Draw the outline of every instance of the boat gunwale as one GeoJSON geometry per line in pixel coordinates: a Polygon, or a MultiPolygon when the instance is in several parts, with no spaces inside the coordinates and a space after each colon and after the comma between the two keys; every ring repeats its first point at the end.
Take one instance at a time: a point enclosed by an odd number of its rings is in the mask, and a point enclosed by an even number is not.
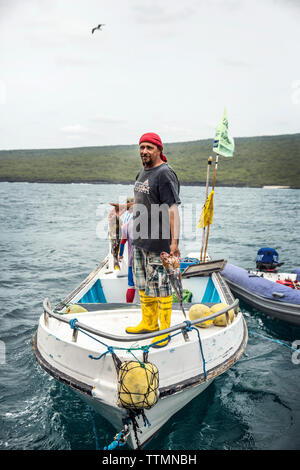
{"type": "MultiPolygon", "coordinates": [[[[157,336],[157,331],[151,333],[147,333],[138,335],[122,336],[113,335],[109,333],[98,330],[88,326],[80,322],[76,321],[76,329],[80,328],[81,329],[89,333],[95,334],[97,336],[119,342],[130,342],[141,341],[147,339],[153,338],[157,336]]],[[[188,320],[163,330],[159,331],[160,335],[169,333],[180,330],[184,330],[190,326],[193,326],[206,321],[211,320],[215,318],[224,314],[228,314],[229,310],[237,310],[239,303],[239,299],[235,299],[233,303],[225,308],[219,311],[212,314],[192,321],[188,320]]],[[[46,298],[43,303],[44,315],[44,322],[47,327],[47,315],[57,320],[70,325],[70,319],[65,318],[65,315],[59,314],[55,314],[50,307],[49,299],[46,298]]],[[[232,322],[227,325],[227,326],[231,326],[232,322]]],[[[72,320],[76,320],[73,317],[72,320]]]]}
{"type": "MultiPolygon", "coordinates": [[[[248,337],[248,331],[245,319],[242,315],[242,320],[244,328],[243,338],[239,346],[232,356],[231,356],[222,363],[209,370],[206,374],[202,373],[184,380],[182,382],[159,388],[159,394],[161,399],[165,399],[169,396],[179,393],[213,379],[223,373],[233,365],[242,355],[247,345],[248,337]]],[[[93,397],[93,391],[94,387],[78,380],[66,374],[53,366],[43,357],[38,348],[37,337],[38,330],[37,328],[32,339],[32,347],[37,361],[42,368],[57,380],[75,390],[93,397]]]]}

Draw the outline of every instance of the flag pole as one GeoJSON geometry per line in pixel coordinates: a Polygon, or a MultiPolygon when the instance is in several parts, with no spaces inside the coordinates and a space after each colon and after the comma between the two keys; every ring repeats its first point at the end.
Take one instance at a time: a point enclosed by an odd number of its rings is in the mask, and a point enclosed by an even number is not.
{"type": "MultiPolygon", "coordinates": [[[[216,182],[216,176],[218,165],[218,161],[219,155],[226,157],[232,157],[234,152],[234,139],[228,135],[228,122],[226,108],[224,108],[223,117],[221,123],[217,126],[216,131],[215,137],[213,145],[213,150],[216,154],[216,158],[215,163],[213,180],[211,193],[207,197],[206,202],[200,215],[200,218],[198,224],[199,228],[203,227],[203,238],[200,257],[200,261],[205,263],[206,259],[207,248],[211,222],[212,224],[213,212],[213,203],[214,193],[216,182]],[[207,225],[206,238],[204,253],[203,259],[202,257],[202,253],[205,235],[205,229],[207,225]]],[[[208,189],[208,183],[207,186],[208,189]]]]}
{"type": "MultiPolygon", "coordinates": [[[[211,155],[208,159],[207,171],[206,184],[206,193],[205,202],[207,201],[208,197],[209,178],[210,169],[213,159],[211,155]]],[[[205,227],[203,227],[202,240],[201,250],[200,255],[200,262],[202,262],[202,257],[204,245],[205,237],[205,231],[206,233],[205,227]]]]}
{"type": "MultiPolygon", "coordinates": [[[[217,154],[216,153],[216,158],[214,170],[213,182],[212,187],[212,191],[216,190],[215,189],[216,179],[216,175],[218,164],[218,159],[219,155],[217,154]]],[[[210,224],[209,222],[207,230],[205,247],[203,259],[203,262],[205,262],[207,249],[208,243],[209,234],[210,230],[210,224]]],[[[211,205],[210,207],[210,213],[209,220],[211,219],[212,207],[211,205]]]]}

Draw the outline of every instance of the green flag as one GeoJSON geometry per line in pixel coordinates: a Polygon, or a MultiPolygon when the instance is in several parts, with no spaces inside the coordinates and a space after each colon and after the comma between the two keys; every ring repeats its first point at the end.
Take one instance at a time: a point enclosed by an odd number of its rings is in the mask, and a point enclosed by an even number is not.
{"type": "Polygon", "coordinates": [[[216,134],[213,146],[213,151],[218,154],[225,157],[232,157],[234,152],[234,139],[228,136],[228,121],[226,112],[225,108],[223,116],[221,123],[217,126],[216,130],[216,134]]]}

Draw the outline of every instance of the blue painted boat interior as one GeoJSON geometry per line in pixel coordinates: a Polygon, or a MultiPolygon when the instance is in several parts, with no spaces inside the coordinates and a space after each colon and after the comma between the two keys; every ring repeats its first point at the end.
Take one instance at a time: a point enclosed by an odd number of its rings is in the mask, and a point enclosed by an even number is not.
{"type": "Polygon", "coordinates": [[[78,302],[79,303],[107,303],[104,293],[102,285],[100,279],[98,279],[89,290],[78,302]]]}
{"type": "MultiPolygon", "coordinates": [[[[216,303],[222,302],[221,301],[219,294],[210,276],[208,279],[203,278],[196,283],[192,282],[193,283],[186,288],[194,294],[191,302],[216,303]],[[207,285],[205,286],[206,281],[207,285]]],[[[78,302],[83,304],[87,303],[107,303],[102,284],[100,279],[97,280],[91,287],[82,297],[78,302]]],[[[180,270],[181,272],[187,267],[193,264],[199,263],[199,260],[196,258],[182,258],[180,264],[180,270]]]]}
{"type": "Polygon", "coordinates": [[[221,301],[219,294],[211,278],[212,277],[210,277],[207,284],[206,289],[203,296],[202,301],[204,303],[220,303],[221,301]]]}
{"type": "MultiPolygon", "coordinates": [[[[85,304],[86,303],[107,303],[107,301],[103,289],[100,279],[98,279],[88,291],[82,297],[78,302],[79,304],[81,303],[85,304]]],[[[211,278],[209,278],[201,302],[206,303],[217,303],[221,302],[219,294],[211,278]]],[[[193,298],[192,301],[193,303],[193,298]]]]}

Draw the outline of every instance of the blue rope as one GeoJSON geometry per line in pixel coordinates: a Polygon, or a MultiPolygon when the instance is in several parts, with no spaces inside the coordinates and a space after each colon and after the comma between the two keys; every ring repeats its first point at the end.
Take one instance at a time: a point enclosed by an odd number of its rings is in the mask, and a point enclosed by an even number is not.
{"type": "Polygon", "coordinates": [[[77,328],[76,326],[76,322],[79,320],[75,318],[73,320],[72,318],[69,322],[70,327],[73,329],[77,328]]]}
{"type": "Polygon", "coordinates": [[[79,321],[75,318],[76,319],[71,319],[69,322],[71,328],[74,329],[76,328],[79,331],[83,333],[87,336],[108,348],[110,347],[104,343],[93,336],[89,334],[85,331],[81,329],[76,326],[76,322],[79,321]]]}
{"type": "Polygon", "coordinates": [[[102,353],[99,357],[95,357],[91,355],[87,356],[92,359],[97,360],[101,359],[102,357],[109,353],[113,354],[114,352],[114,348],[109,346],[106,347],[108,348],[106,352],[102,353]]]}
{"type": "Polygon", "coordinates": [[[114,441],[110,444],[107,446],[105,446],[103,450],[113,450],[124,445],[125,445],[126,442],[120,442],[120,440],[122,436],[122,432],[120,432],[116,437],[114,441]]]}
{"type": "MultiPolygon", "coordinates": [[[[89,337],[93,339],[107,348],[107,351],[103,353],[98,357],[95,357],[89,354],[89,358],[96,360],[99,360],[107,354],[110,353],[114,353],[114,348],[109,346],[96,338],[90,335],[76,326],[77,319],[76,318],[69,321],[70,326],[73,330],[75,328],[79,331],[85,334],[89,337]]],[[[172,335],[169,335],[169,338],[175,337],[176,335],[180,334],[184,331],[189,331],[194,330],[197,332],[200,350],[202,358],[203,364],[203,368],[205,380],[206,380],[207,376],[205,364],[205,361],[200,334],[197,328],[191,326],[191,322],[187,319],[185,322],[187,326],[184,330],[178,332],[172,335]]],[[[136,348],[148,352],[150,348],[162,342],[166,341],[166,337],[156,342],[146,346],[142,346],[141,348],[136,348]]],[[[131,348],[115,348],[117,349],[126,350],[132,354],[131,348]]]]}
{"type": "Polygon", "coordinates": [[[206,368],[206,364],[203,351],[202,343],[199,330],[191,325],[191,323],[188,319],[184,322],[187,324],[186,331],[189,331],[194,330],[197,332],[199,344],[201,354],[203,363],[203,370],[205,379],[206,381],[207,375],[206,368]]]}
{"type": "Polygon", "coordinates": [[[269,340],[269,341],[283,345],[294,351],[300,352],[299,351],[299,349],[296,349],[283,342],[279,340],[273,339],[261,334],[255,332],[251,330],[248,330],[248,332],[254,335],[262,337],[265,339],[269,340]]]}

